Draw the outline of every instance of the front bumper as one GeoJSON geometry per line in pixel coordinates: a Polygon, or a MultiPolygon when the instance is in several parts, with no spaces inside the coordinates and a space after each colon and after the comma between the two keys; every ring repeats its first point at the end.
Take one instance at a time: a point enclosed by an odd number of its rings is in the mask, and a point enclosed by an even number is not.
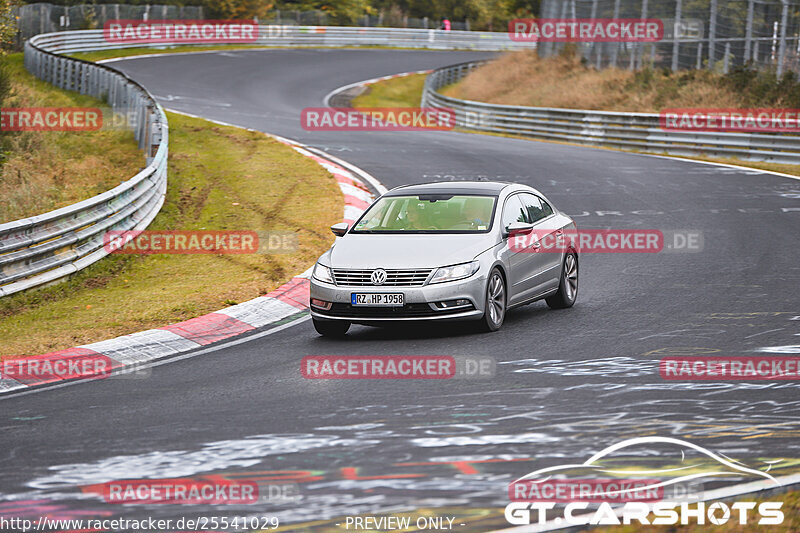
{"type": "Polygon", "coordinates": [[[312,300],[320,300],[332,303],[331,308],[326,310],[311,305],[311,315],[317,319],[343,320],[360,323],[403,321],[473,319],[483,316],[486,277],[477,274],[467,279],[417,287],[389,286],[339,286],[323,282],[312,278],[310,284],[310,296],[312,300]],[[350,305],[351,294],[356,292],[361,293],[404,293],[404,303],[403,307],[367,307],[350,305]],[[455,300],[469,300],[469,306],[441,308],[433,304],[440,302],[451,302],[455,300]]]}

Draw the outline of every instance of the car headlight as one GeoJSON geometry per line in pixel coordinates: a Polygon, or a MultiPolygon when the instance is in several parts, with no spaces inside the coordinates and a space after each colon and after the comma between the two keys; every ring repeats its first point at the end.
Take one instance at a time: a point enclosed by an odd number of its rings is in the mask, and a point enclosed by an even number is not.
{"type": "Polygon", "coordinates": [[[334,283],[331,271],[329,267],[324,266],[319,263],[316,263],[312,275],[312,277],[320,281],[333,284],[334,283]]]}
{"type": "Polygon", "coordinates": [[[430,282],[430,284],[451,281],[467,278],[476,273],[479,269],[479,261],[475,260],[470,262],[451,266],[438,268],[434,274],[430,282]]]}

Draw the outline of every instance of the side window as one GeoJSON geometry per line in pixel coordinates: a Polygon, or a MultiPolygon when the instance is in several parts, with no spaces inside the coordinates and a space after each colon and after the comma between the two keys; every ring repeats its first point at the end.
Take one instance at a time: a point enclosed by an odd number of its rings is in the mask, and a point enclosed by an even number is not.
{"type": "Polygon", "coordinates": [[[525,208],[520,200],[520,195],[518,194],[512,196],[506,201],[503,212],[502,223],[502,228],[504,229],[514,222],[527,222],[526,213],[525,208]]]}
{"type": "Polygon", "coordinates": [[[528,216],[528,220],[533,223],[543,219],[553,214],[553,211],[550,205],[539,197],[529,193],[524,193],[520,195],[525,206],[528,216]]]}

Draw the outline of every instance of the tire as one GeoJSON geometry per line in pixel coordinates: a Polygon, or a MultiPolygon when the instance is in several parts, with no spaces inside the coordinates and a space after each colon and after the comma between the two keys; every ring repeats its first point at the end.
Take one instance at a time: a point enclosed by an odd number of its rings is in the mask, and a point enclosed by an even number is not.
{"type": "Polygon", "coordinates": [[[340,338],[344,337],[349,329],[351,322],[334,320],[320,320],[312,317],[313,324],[316,331],[321,335],[325,337],[340,338]]]}
{"type": "Polygon", "coordinates": [[[503,324],[507,308],[507,292],[505,280],[498,268],[494,268],[491,272],[488,279],[485,298],[485,312],[480,322],[483,330],[489,332],[498,331],[503,324]]]}
{"type": "Polygon", "coordinates": [[[551,309],[562,309],[572,307],[576,301],[578,290],[578,278],[579,271],[577,254],[573,251],[569,251],[566,255],[562,266],[562,270],[559,287],[556,293],[544,300],[551,309]]]}

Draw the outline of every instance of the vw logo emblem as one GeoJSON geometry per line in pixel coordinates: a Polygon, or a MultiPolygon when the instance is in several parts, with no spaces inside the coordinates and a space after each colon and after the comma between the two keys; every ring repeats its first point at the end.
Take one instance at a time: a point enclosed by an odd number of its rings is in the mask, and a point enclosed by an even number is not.
{"type": "Polygon", "coordinates": [[[383,269],[380,268],[373,271],[370,278],[373,285],[381,285],[385,283],[387,278],[387,272],[383,269]]]}

